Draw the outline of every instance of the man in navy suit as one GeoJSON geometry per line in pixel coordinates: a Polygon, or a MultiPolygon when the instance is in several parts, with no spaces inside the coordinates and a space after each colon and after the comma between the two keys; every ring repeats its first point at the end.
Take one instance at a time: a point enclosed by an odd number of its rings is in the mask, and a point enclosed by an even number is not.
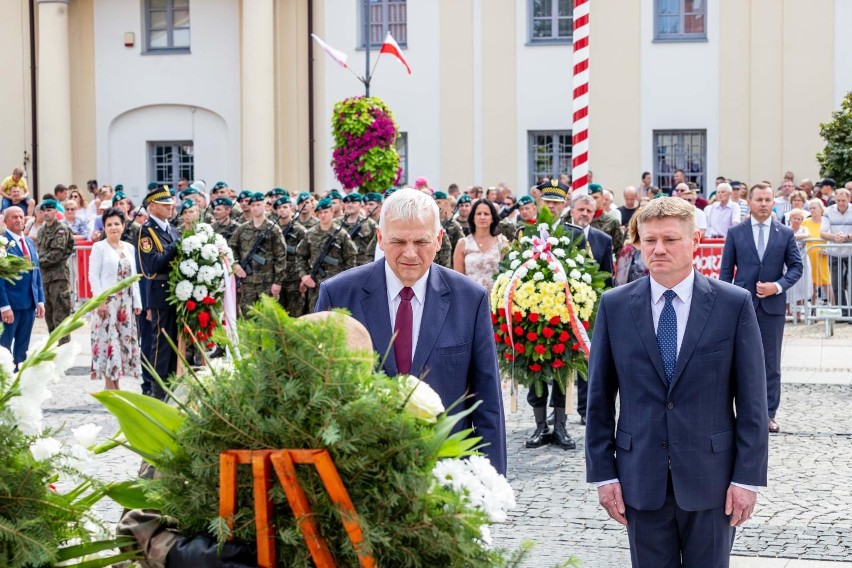
{"type": "Polygon", "coordinates": [[[456,429],[473,427],[487,445],[483,450],[499,473],[506,473],[505,428],[500,381],[488,297],[486,289],[465,276],[432,262],[443,241],[438,208],[433,199],[416,190],[407,188],[395,192],[383,205],[376,238],[385,258],[344,272],[322,283],[315,308],[317,312],[345,307],[371,334],[374,350],[381,355],[388,354],[384,362],[384,370],[387,375],[409,374],[420,377],[435,390],[446,408],[468,394],[465,405],[482,402],[456,429]]]}
{"type": "Polygon", "coordinates": [[[767,385],[768,431],[776,433],[781,430],[775,419],[780,402],[781,388],[780,360],[786,310],[786,291],[802,277],[803,265],[792,230],[771,218],[774,201],[774,193],[771,187],[761,183],[752,187],[749,193],[750,218],[729,229],[724,246],[719,279],[744,288],[751,293],[761,334],[765,363],[767,385]]]}
{"type": "Polygon", "coordinates": [[[23,274],[20,280],[10,282],[0,279],[0,314],[3,324],[3,331],[0,337],[0,345],[8,349],[12,352],[16,370],[26,358],[35,317],[42,318],[45,312],[44,305],[45,301],[36,245],[29,237],[23,236],[24,226],[24,211],[19,207],[11,206],[4,211],[7,230],[4,236],[12,243],[7,254],[23,257],[31,261],[34,269],[23,274]]]}
{"type": "Polygon", "coordinates": [[[700,240],[693,206],[678,198],[658,198],[636,212],[641,253],[651,275],[603,293],[594,329],[589,365],[589,389],[586,438],[587,482],[596,483],[600,502],[611,518],[627,526],[633,566],[645,568],[696,567],[727,568],[736,528],[751,516],[757,497],[757,487],[767,485],[768,444],[765,375],[759,330],[750,295],[740,288],[702,276],[693,269],[692,260],[700,240]]]}

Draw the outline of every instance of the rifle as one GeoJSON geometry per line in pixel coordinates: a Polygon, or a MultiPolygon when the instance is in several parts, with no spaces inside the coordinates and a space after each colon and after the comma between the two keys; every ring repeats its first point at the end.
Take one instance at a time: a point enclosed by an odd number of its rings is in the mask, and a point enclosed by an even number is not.
{"type": "Polygon", "coordinates": [[[499,214],[499,220],[503,220],[520,207],[519,203],[516,202],[513,206],[505,210],[499,214]]]}
{"type": "Polygon", "coordinates": [[[243,269],[247,277],[253,274],[253,270],[251,267],[252,262],[254,262],[261,266],[265,265],[268,260],[264,257],[260,256],[257,252],[272,230],[277,225],[270,221],[270,225],[255,241],[252,247],[245,256],[239,260],[239,264],[243,269]]]}
{"type": "Polygon", "coordinates": [[[366,220],[366,216],[359,219],[359,220],[352,228],[348,233],[350,238],[354,238],[354,237],[358,232],[363,224],[366,220]]]}
{"type": "Polygon", "coordinates": [[[292,231],[293,227],[295,223],[298,219],[307,203],[308,202],[304,202],[295,215],[291,217],[291,219],[282,231],[282,235],[286,249],[287,254],[295,254],[295,246],[287,244],[287,239],[292,231]]]}
{"type": "MultiPolygon", "coordinates": [[[[314,264],[311,269],[310,277],[316,284],[316,277],[319,276],[325,278],[327,274],[322,265],[326,262],[335,266],[340,263],[338,259],[330,259],[327,256],[333,244],[340,248],[339,243],[336,243],[336,234],[342,229],[342,225],[338,224],[336,229],[326,240],[314,264]]],[[[306,290],[303,310],[303,314],[309,313],[309,295],[306,290]]]]}

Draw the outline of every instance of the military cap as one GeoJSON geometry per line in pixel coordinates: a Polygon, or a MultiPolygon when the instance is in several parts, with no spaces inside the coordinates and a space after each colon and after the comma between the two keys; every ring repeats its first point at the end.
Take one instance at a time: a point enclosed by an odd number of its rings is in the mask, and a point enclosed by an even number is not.
{"type": "Polygon", "coordinates": [[[318,211],[332,208],[332,202],[330,198],[326,197],[327,198],[320,199],[315,207],[315,211],[318,211]]]}
{"type": "Polygon", "coordinates": [[[167,190],[172,197],[175,197],[177,192],[175,188],[174,187],[170,187],[166,185],[162,186],[167,190]]]}
{"type": "Polygon", "coordinates": [[[291,204],[291,199],[289,195],[285,193],[285,194],[279,197],[274,201],[273,205],[276,209],[277,208],[282,205],[287,204],[291,204]]]}
{"type": "Polygon", "coordinates": [[[149,192],[158,188],[159,187],[157,183],[156,182],[152,182],[148,184],[147,189],[149,192]]]}
{"type": "Polygon", "coordinates": [[[185,211],[190,208],[196,206],[196,202],[190,199],[185,199],[185,201],[184,199],[179,207],[178,212],[179,216],[180,215],[185,211]]]}
{"type": "Polygon", "coordinates": [[[178,194],[179,199],[182,201],[191,195],[196,195],[201,193],[194,187],[189,187],[178,194]]]}
{"type": "Polygon", "coordinates": [[[384,199],[386,199],[391,196],[394,192],[396,192],[398,188],[388,188],[384,193],[384,199]]]}
{"type": "Polygon", "coordinates": [[[276,187],[271,190],[269,190],[266,194],[267,197],[275,197],[283,195],[287,193],[285,189],[276,187]]]}
{"type": "Polygon", "coordinates": [[[343,197],[338,190],[334,189],[330,191],[326,197],[333,200],[341,200],[344,198],[343,197]]]}
{"type": "Polygon", "coordinates": [[[591,195],[597,193],[602,193],[603,189],[601,185],[599,184],[593,183],[588,185],[588,193],[591,195]]]}
{"type": "Polygon", "coordinates": [[[531,204],[534,204],[535,202],[533,197],[529,195],[525,195],[521,197],[520,197],[517,203],[520,206],[531,204]]]}
{"type": "Polygon", "coordinates": [[[233,207],[233,202],[229,199],[224,197],[220,197],[212,200],[211,205],[215,207],[216,206],[220,206],[233,207]]]}
{"type": "Polygon", "coordinates": [[[227,183],[223,181],[219,181],[214,184],[214,185],[212,189],[214,191],[219,189],[228,187],[227,183]]]}
{"type": "Polygon", "coordinates": [[[122,184],[117,184],[114,189],[115,189],[116,192],[122,192],[123,190],[124,189],[122,184]]]}
{"type": "Polygon", "coordinates": [[[265,197],[263,193],[259,192],[254,192],[249,198],[248,197],[250,205],[252,203],[260,202],[265,200],[265,197]]]}
{"type": "Polygon", "coordinates": [[[342,198],[343,203],[347,203],[356,202],[360,203],[363,201],[363,197],[356,191],[348,194],[342,198]]]}
{"type": "Polygon", "coordinates": [[[123,193],[123,192],[119,191],[114,194],[114,195],[112,199],[112,203],[114,206],[117,202],[123,200],[121,199],[126,199],[127,196],[123,193]]]}
{"type": "Polygon", "coordinates": [[[306,192],[301,192],[297,197],[297,205],[301,205],[304,201],[311,199],[311,197],[310,193],[306,192]]]}
{"type": "Polygon", "coordinates": [[[143,201],[144,206],[151,203],[155,203],[169,205],[173,205],[175,200],[173,195],[170,190],[166,187],[161,188],[155,185],[153,189],[149,191],[143,201]]]}
{"type": "Polygon", "coordinates": [[[363,199],[365,203],[370,202],[382,203],[383,199],[381,194],[374,192],[370,192],[365,195],[363,199]]]}
{"type": "Polygon", "coordinates": [[[462,195],[457,199],[457,204],[470,203],[472,202],[471,196],[467,195],[462,195]]]}
{"type": "Polygon", "coordinates": [[[447,199],[448,197],[447,193],[446,193],[442,191],[435,191],[432,197],[436,200],[443,199],[447,199]]]}
{"type": "Polygon", "coordinates": [[[39,205],[39,209],[57,209],[58,202],[56,200],[52,199],[46,199],[39,205]]]}
{"type": "Polygon", "coordinates": [[[564,201],[567,197],[569,190],[567,186],[562,183],[556,178],[551,178],[551,179],[536,186],[542,193],[542,199],[548,201],[564,201]]]}
{"type": "Polygon", "coordinates": [[[253,192],[249,190],[244,190],[239,193],[238,197],[238,201],[242,201],[244,199],[250,198],[253,194],[253,192]]]}

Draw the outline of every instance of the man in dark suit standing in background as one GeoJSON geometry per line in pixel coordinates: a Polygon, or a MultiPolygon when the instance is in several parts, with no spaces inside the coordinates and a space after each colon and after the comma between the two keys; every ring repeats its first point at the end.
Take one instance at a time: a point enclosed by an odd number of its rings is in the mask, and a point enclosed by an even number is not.
{"type": "Polygon", "coordinates": [[[385,258],[344,272],[320,284],[319,296],[315,308],[316,312],[345,308],[369,330],[376,353],[383,354],[390,350],[383,364],[386,375],[410,374],[421,378],[435,390],[446,408],[467,394],[464,407],[482,401],[474,411],[457,425],[456,430],[473,427],[486,445],[482,450],[499,473],[506,473],[506,439],[501,387],[488,298],[485,288],[463,275],[433,263],[443,237],[438,207],[431,197],[409,188],[396,191],[383,205],[376,238],[385,258]]]}
{"type": "Polygon", "coordinates": [[[600,502],[611,518],[627,526],[633,568],[723,568],[728,567],[735,532],[752,514],[757,498],[757,486],[766,486],[768,451],[765,372],[756,316],[748,293],[729,284],[707,278],[693,270],[693,255],[700,241],[692,205],[678,198],[658,198],[636,212],[641,253],[650,275],[603,294],[594,329],[589,366],[589,393],[586,438],[587,482],[596,483],[600,502]]]}
{"type": "Polygon", "coordinates": [[[22,257],[32,262],[32,270],[23,273],[20,279],[12,282],[0,279],[0,315],[3,325],[3,331],[0,337],[0,345],[12,351],[16,372],[18,367],[26,358],[35,317],[42,318],[45,314],[45,299],[36,245],[32,239],[23,235],[24,229],[24,211],[18,206],[9,206],[4,212],[4,219],[7,229],[4,236],[11,242],[7,254],[22,257]]]}
{"type": "Polygon", "coordinates": [[[774,201],[774,193],[771,187],[761,183],[752,187],[749,192],[750,218],[730,228],[724,246],[719,279],[744,288],[751,293],[760,330],[765,360],[765,369],[767,385],[768,431],[776,433],[781,430],[775,419],[780,402],[781,388],[781,352],[786,310],[786,291],[802,277],[803,265],[792,230],[771,218],[774,201]]]}

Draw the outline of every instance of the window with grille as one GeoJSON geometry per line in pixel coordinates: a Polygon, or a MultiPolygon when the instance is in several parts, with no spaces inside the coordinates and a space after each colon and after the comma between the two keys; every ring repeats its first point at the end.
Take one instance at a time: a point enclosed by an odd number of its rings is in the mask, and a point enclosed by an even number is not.
{"type": "Polygon", "coordinates": [[[171,188],[181,177],[191,180],[195,179],[194,172],[194,156],[193,143],[189,141],[179,141],[175,142],[148,142],[149,160],[149,180],[161,184],[168,184],[171,188]]]}
{"type": "Polygon", "coordinates": [[[707,38],[706,29],[706,0],[655,0],[655,39],[668,41],[691,40],[703,40],[707,38]]]}
{"type": "Polygon", "coordinates": [[[190,47],[190,23],[189,0],[144,0],[146,52],[188,52],[190,47]]]}
{"type": "Polygon", "coordinates": [[[361,48],[365,47],[364,32],[367,12],[370,18],[369,31],[371,48],[381,46],[384,42],[386,36],[389,31],[397,43],[402,47],[407,46],[407,5],[406,0],[367,0],[369,7],[369,11],[364,9],[365,0],[358,0],[360,5],[361,19],[359,34],[361,48]]]}
{"type": "Polygon", "coordinates": [[[398,186],[403,187],[408,185],[408,139],[407,132],[400,132],[396,141],[396,148],[399,158],[399,163],[402,170],[400,180],[398,186]]]}
{"type": "Polygon", "coordinates": [[[674,187],[674,171],[681,168],[684,172],[685,182],[695,182],[703,192],[706,187],[706,130],[673,130],[667,131],[661,130],[653,132],[654,140],[654,165],[653,184],[667,192],[674,187]]]}
{"type": "Polygon", "coordinates": [[[564,172],[570,174],[572,169],[572,136],[570,131],[531,131],[529,135],[529,177],[530,185],[536,185],[541,177],[554,177],[564,172]]]}
{"type": "Polygon", "coordinates": [[[528,34],[530,43],[571,43],[573,35],[573,0],[528,0],[528,34]]]}

